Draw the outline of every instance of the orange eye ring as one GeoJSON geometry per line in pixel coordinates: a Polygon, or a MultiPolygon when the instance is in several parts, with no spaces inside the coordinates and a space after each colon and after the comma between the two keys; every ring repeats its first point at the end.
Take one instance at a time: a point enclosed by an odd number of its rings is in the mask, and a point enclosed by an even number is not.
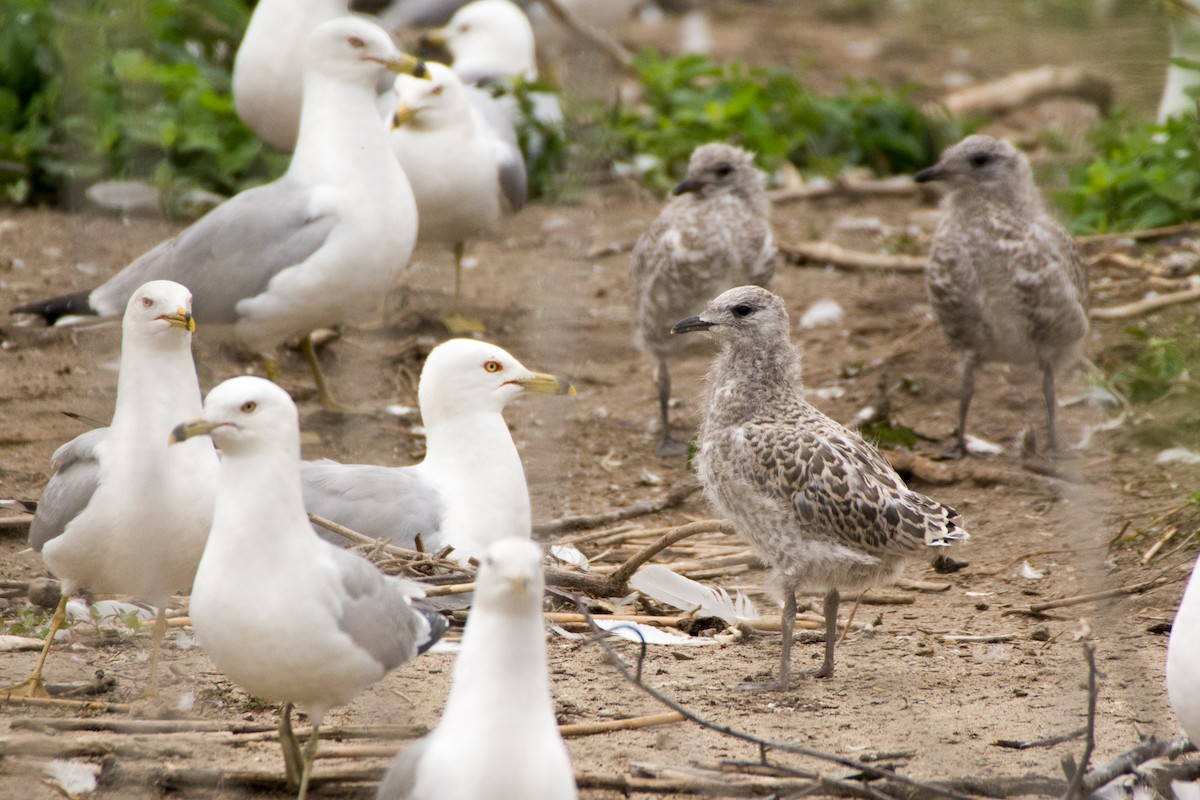
{"type": "Polygon", "coordinates": [[[483,366],[488,373],[497,373],[503,370],[503,365],[498,361],[494,360],[486,361],[483,366]]]}

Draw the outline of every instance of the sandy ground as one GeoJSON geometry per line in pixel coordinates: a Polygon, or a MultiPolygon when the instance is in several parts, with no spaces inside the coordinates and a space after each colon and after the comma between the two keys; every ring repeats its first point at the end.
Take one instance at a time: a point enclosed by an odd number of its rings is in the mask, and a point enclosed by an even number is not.
{"type": "MultiPolygon", "coordinates": [[[[1169,622],[1195,555],[1180,545],[1196,524],[1183,513],[1197,468],[1154,465],[1155,451],[1122,431],[1094,432],[1086,449],[1053,464],[1051,477],[1029,467],[1015,443],[1026,429],[1041,437],[1043,418],[1038,380],[1030,371],[989,368],[979,378],[971,432],[1004,446],[1005,453],[909,477],[914,487],[961,510],[973,539],[956,554],[970,565],[956,575],[936,575],[922,559],[908,566],[905,579],[943,584],[945,591],[879,590],[902,604],[865,605],[857,621],[870,623],[843,642],[833,680],[803,679],[787,694],[737,692],[739,682],[771,676],[778,665],[779,636],[766,634],[719,647],[651,648],[644,667],[646,681],[708,719],[765,737],[852,758],[879,758],[915,779],[1061,777],[1060,759],[1083,749],[1080,740],[1020,751],[996,746],[996,740],[1032,740],[1077,730],[1085,720],[1087,671],[1080,642],[1094,644],[1101,673],[1096,761],[1103,761],[1150,737],[1177,733],[1161,681],[1169,622]],[[1149,591],[1031,614],[1031,604],[1160,579],[1149,591]],[[1180,533],[1145,565],[1141,557],[1170,524],[1180,533]],[[956,642],[952,636],[997,637],[991,641],[956,642]]],[[[507,413],[526,465],[536,520],[610,510],[661,495],[689,477],[682,461],[655,457],[656,417],[650,369],[630,343],[626,253],[608,253],[610,244],[629,245],[657,213],[658,202],[630,186],[588,188],[576,204],[534,205],[470,251],[477,264],[466,276],[467,309],[487,322],[488,336],[532,367],[569,376],[580,390],[577,398],[528,398],[507,413]]],[[[951,443],[959,383],[953,357],[930,319],[920,274],[781,266],[773,288],[786,298],[813,402],[841,422],[887,398],[893,420],[918,432],[917,453],[933,457],[951,443]],[[799,314],[821,298],[833,298],[846,310],[840,326],[799,329],[799,314]]],[[[961,58],[975,79],[1046,61],[1094,63],[1112,32],[1056,28],[1058,45],[1038,26],[1015,48],[999,48],[993,21],[941,20],[941,27],[968,55],[937,54],[912,20],[839,21],[804,13],[794,23],[796,45],[780,33],[786,8],[721,5],[718,50],[776,61],[794,60],[793,46],[811,46],[812,71],[831,81],[846,70],[890,80],[920,78],[935,86],[961,58]],[[873,57],[847,67],[846,48],[861,39],[878,44],[873,57]]],[[[226,733],[132,734],[51,731],[40,720],[125,719],[129,714],[7,706],[0,713],[0,798],[59,798],[39,777],[50,756],[82,753],[104,768],[101,796],[215,798],[278,796],[278,790],[164,778],[164,771],[280,771],[278,747],[268,736],[226,733]]],[[[60,410],[107,420],[114,398],[118,333],[114,325],[69,331],[18,327],[6,321],[0,329],[0,497],[37,498],[54,448],[83,429],[60,410]]],[[[0,211],[0,306],[92,285],[183,225],[40,210],[0,211]]],[[[450,293],[449,256],[421,251],[381,331],[350,330],[322,354],[342,399],[356,403],[415,405],[415,379],[424,353],[445,334],[435,322],[450,293]]],[[[344,729],[374,725],[373,739],[328,741],[316,775],[360,769],[367,780],[318,786],[316,796],[366,797],[396,740],[380,736],[383,723],[425,729],[435,724],[448,687],[453,656],[429,655],[396,671],[326,721],[344,729]]],[[[757,747],[686,723],[568,740],[577,771],[614,778],[758,759],[757,747]]],[[[284,384],[300,402],[306,456],[401,465],[419,459],[424,447],[412,417],[339,418],[318,410],[298,354],[283,356],[284,384]]],[[[273,726],[278,712],[227,683],[183,630],[173,633],[159,702],[134,702],[132,715],[273,726]]],[[[550,636],[550,672],[561,723],[590,722],[659,712],[661,707],[622,679],[597,647],[550,636]]],[[[872,243],[834,223],[872,218],[925,243],[933,206],[914,197],[872,202],[838,199],[777,207],[775,221],[781,242],[821,237],[860,247],[872,243]]],[[[118,683],[100,699],[123,703],[136,697],[146,677],[146,634],[98,637],[80,630],[47,666],[51,682],[87,681],[100,669],[118,683]]],[[[197,337],[203,388],[258,366],[221,342],[221,330],[201,328],[197,337]]],[[[702,348],[674,369],[680,431],[699,418],[707,355],[702,348]]],[[[45,573],[19,528],[0,528],[0,576],[20,583],[45,573]]],[[[719,585],[749,592],[768,617],[779,609],[763,570],[721,577],[719,585]]],[[[675,509],[631,520],[648,530],[712,516],[701,496],[695,495],[675,509]]],[[[1060,412],[1066,441],[1078,442],[1109,413],[1074,402],[1060,412]]],[[[1121,70],[1118,58],[1111,77],[1141,105],[1151,69],[1121,70]]],[[[32,653],[0,653],[0,684],[18,680],[32,667],[32,653]]],[[[1117,339],[1126,322],[1095,323],[1088,350],[1097,353],[1117,339]]],[[[1137,285],[1096,291],[1096,306],[1140,297],[1137,285]]],[[[841,774],[820,762],[778,753],[771,760],[802,770],[841,774]]],[[[24,595],[1,601],[9,624],[28,614],[24,595]]],[[[799,666],[819,663],[821,645],[805,642],[795,651],[799,666]]],[[[1062,387],[1063,400],[1079,399],[1084,383],[1076,378],[1062,387]]],[[[1178,309],[1141,322],[1150,328],[1166,323],[1178,309]]],[[[619,797],[617,790],[585,789],[585,797],[619,797]]]]}

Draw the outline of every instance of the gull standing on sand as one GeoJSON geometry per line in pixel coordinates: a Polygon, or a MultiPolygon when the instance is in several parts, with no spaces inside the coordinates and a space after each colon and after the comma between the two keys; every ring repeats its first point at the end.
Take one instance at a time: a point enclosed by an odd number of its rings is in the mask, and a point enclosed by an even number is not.
{"type": "Polygon", "coordinates": [[[170,440],[185,443],[196,436],[211,437],[222,454],[210,536],[198,568],[190,602],[190,615],[198,640],[215,665],[252,695],[285,703],[279,728],[288,778],[304,799],[317,750],[319,728],[328,709],[350,702],[360,692],[432,645],[445,629],[445,618],[413,602],[424,595],[419,584],[383,575],[367,559],[326,542],[313,532],[304,509],[300,480],[300,436],[296,406],[284,390],[270,382],[250,375],[227,380],[208,393],[201,418],[176,425],[170,440]],[[290,720],[293,703],[304,708],[314,728],[302,751],[293,734],[290,720]]]}
{"type": "Polygon", "coordinates": [[[1,691],[29,695],[46,694],[40,673],[56,632],[63,625],[68,597],[82,590],[98,593],[134,595],[157,607],[147,697],[155,694],[161,644],[166,628],[166,605],[171,594],[190,587],[209,531],[217,474],[217,456],[210,442],[198,441],[181,448],[168,448],[167,436],[178,419],[200,412],[201,396],[190,348],[194,327],[189,290],[171,281],[151,281],[139,287],[128,301],[122,324],[122,341],[116,403],[110,427],[88,431],[60,447],[53,456],[54,469],[30,527],[30,544],[62,584],[62,596],[35,670],[25,682],[1,691]]]}
{"type": "Polygon", "coordinates": [[[679,321],[672,332],[709,331],[722,346],[709,372],[708,410],[701,429],[697,471],[707,497],[716,511],[730,520],[763,562],[770,567],[784,594],[780,675],[774,683],[744,687],[784,691],[790,687],[790,659],[797,590],[824,591],[825,658],[815,677],[830,677],[833,673],[840,590],[860,590],[896,579],[907,558],[927,548],[968,538],[956,511],[908,489],[879,451],[805,401],[792,385],[798,358],[790,343],[788,318],[782,299],[759,286],[733,288],[712,300],[702,314],[679,321]]]}
{"type": "MultiPolygon", "coordinates": [[[[520,211],[527,197],[525,164],[514,134],[504,138],[472,111],[464,85],[448,66],[426,61],[427,80],[405,75],[397,76],[394,88],[390,138],[394,151],[410,183],[419,212],[418,242],[449,247],[453,253],[455,269],[453,308],[446,322],[452,333],[480,332],[482,325],[461,315],[462,260],[466,242],[491,227],[503,216],[520,211]]],[[[495,103],[486,95],[482,102],[495,103]]]]}
{"type": "Polygon", "coordinates": [[[951,345],[962,352],[962,378],[957,439],[950,457],[966,456],[966,422],[978,364],[991,361],[1018,364],[1035,364],[1041,369],[1047,417],[1047,453],[1057,451],[1055,372],[1078,361],[1087,331],[1088,280],[1078,248],[1070,234],[1045,210],[1026,157],[1006,141],[975,134],[946,150],[937,164],[914,175],[916,182],[940,181],[946,184],[945,214],[933,238],[926,275],[929,296],[939,322],[951,345]]]}
{"type": "Polygon", "coordinates": [[[510,532],[531,530],[530,500],[520,457],[502,414],[508,403],[526,392],[575,395],[575,390],[567,381],[552,375],[532,372],[504,350],[488,343],[458,338],[439,345],[427,357],[417,390],[428,451],[421,464],[397,468],[369,465],[347,465],[328,460],[302,463],[305,508],[309,511],[371,537],[412,548],[419,533],[426,552],[435,552],[449,544],[460,561],[480,554],[492,542],[510,532]]]}
{"type": "Polygon", "coordinates": [[[567,750],[559,731],[547,675],[546,634],[542,613],[543,580],[541,548],[523,535],[494,541],[482,559],[475,582],[474,597],[454,669],[452,684],[440,722],[431,733],[398,754],[379,788],[376,800],[574,800],[579,795],[567,750]]]}
{"type": "Polygon", "coordinates": [[[753,154],[736,147],[715,143],[699,146],[690,157],[687,175],[673,190],[674,197],[635,245],[631,261],[631,283],[635,322],[635,344],[654,360],[660,412],[661,436],[657,451],[661,457],[686,454],[686,443],[672,439],[669,420],[671,384],[667,360],[684,350],[685,341],[670,336],[670,325],[682,317],[700,310],[709,299],[725,289],[745,284],[767,287],[774,274],[776,250],[769,218],[771,207],[763,188],[763,174],[753,166],[753,154]]]}
{"type": "Polygon", "coordinates": [[[38,314],[52,324],[61,316],[75,314],[114,315],[138,285],[155,277],[176,280],[193,291],[195,318],[202,323],[232,323],[238,339],[265,356],[269,377],[275,375],[274,347],[298,336],[325,406],[340,409],[325,384],[309,333],[316,328],[345,322],[370,323],[382,317],[385,296],[397,283],[414,247],[418,215],[410,186],[392,151],[375,103],[375,85],[384,72],[421,70],[420,62],[400,54],[380,27],[359,18],[340,18],[320,25],[307,41],[304,77],[304,103],[299,140],[288,171],[278,181],[242,192],[216,208],[175,237],[150,250],[95,290],[19,305],[12,312],[38,314]]]}

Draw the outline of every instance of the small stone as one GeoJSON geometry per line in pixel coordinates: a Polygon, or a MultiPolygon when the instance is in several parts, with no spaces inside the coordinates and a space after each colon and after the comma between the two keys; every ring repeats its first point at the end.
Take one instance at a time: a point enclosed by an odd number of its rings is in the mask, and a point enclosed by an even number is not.
{"type": "Polygon", "coordinates": [[[58,580],[50,578],[38,578],[30,582],[28,596],[31,603],[39,608],[52,609],[57,607],[61,598],[61,586],[58,580]]]}
{"type": "Polygon", "coordinates": [[[1029,635],[1031,640],[1043,642],[1050,640],[1051,636],[1050,632],[1046,626],[1040,626],[1034,629],[1029,635]]]}

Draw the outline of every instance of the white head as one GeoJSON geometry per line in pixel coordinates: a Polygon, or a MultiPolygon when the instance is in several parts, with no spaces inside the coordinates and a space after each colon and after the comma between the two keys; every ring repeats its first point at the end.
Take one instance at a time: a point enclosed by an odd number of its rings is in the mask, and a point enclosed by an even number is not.
{"type": "Polygon", "coordinates": [[[166,280],[154,280],[141,285],[133,294],[127,304],[122,323],[123,343],[152,342],[160,346],[174,345],[186,348],[190,346],[191,334],[195,327],[192,315],[192,294],[187,288],[175,282],[166,280]]]}
{"type": "Polygon", "coordinates": [[[500,347],[484,342],[468,339],[451,339],[436,347],[427,358],[421,374],[418,393],[422,416],[427,425],[464,415],[482,412],[499,413],[512,399],[525,392],[575,395],[575,389],[570,383],[554,375],[533,372],[500,347]]]}
{"type": "Polygon", "coordinates": [[[290,453],[298,462],[300,453],[298,413],[293,401],[283,389],[268,380],[252,376],[240,376],[228,380],[213,388],[205,399],[203,415],[200,419],[181,423],[173,430],[171,439],[173,443],[196,436],[209,435],[221,451],[223,458],[250,456],[277,451],[290,453]]]}
{"type": "Polygon", "coordinates": [[[536,614],[541,611],[544,586],[541,547],[529,538],[512,536],[497,541],[489,545],[480,561],[475,583],[475,602],[491,610],[501,610],[519,614],[536,614]]]}
{"type": "Polygon", "coordinates": [[[443,43],[453,56],[454,71],[470,83],[506,76],[519,76],[531,80],[537,77],[534,33],[528,19],[520,8],[508,0],[475,0],[459,9],[444,28],[429,35],[431,40],[443,43]]]}
{"type": "Polygon", "coordinates": [[[305,81],[313,73],[345,83],[374,89],[385,71],[413,72],[421,62],[412,57],[400,53],[384,30],[377,25],[361,18],[345,16],[322,23],[313,30],[305,43],[305,81]]]}
{"type": "Polygon", "coordinates": [[[405,75],[398,75],[393,86],[396,105],[390,124],[393,128],[402,125],[425,130],[443,128],[456,125],[471,124],[472,119],[464,86],[460,78],[447,66],[433,62],[425,62],[426,79],[405,75]]]}

